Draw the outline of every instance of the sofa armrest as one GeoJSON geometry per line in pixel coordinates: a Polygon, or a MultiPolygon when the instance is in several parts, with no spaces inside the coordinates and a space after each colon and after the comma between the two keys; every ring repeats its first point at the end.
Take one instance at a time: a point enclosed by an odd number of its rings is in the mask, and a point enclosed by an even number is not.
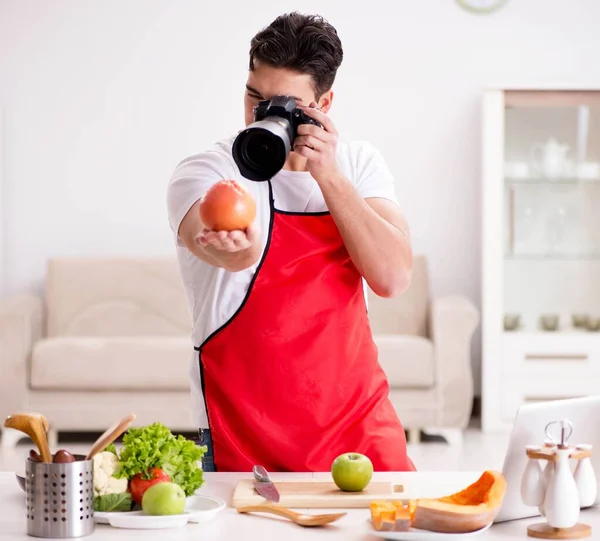
{"type": "Polygon", "coordinates": [[[446,296],[430,301],[429,330],[434,349],[434,360],[436,396],[439,405],[437,422],[439,427],[448,427],[465,428],[469,421],[472,409],[473,395],[473,380],[471,360],[471,347],[473,334],[480,320],[479,311],[471,301],[461,296],[446,296]]]}
{"type": "Polygon", "coordinates": [[[386,375],[390,388],[404,389],[432,387],[433,383],[433,357],[431,340],[417,336],[378,334],[373,336],[374,341],[377,347],[379,363],[386,375]]]}
{"type": "Polygon", "coordinates": [[[34,343],[42,337],[43,315],[42,300],[32,295],[20,295],[0,301],[0,419],[11,413],[26,408],[29,383],[29,371],[31,351],[34,343]]]}

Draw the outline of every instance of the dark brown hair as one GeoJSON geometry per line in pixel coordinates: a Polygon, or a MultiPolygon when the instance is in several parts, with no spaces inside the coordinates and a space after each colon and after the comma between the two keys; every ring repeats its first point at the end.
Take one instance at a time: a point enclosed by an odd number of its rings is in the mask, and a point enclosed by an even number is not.
{"type": "Polygon", "coordinates": [[[335,28],[320,16],[316,15],[304,15],[296,12],[279,16],[268,26],[255,35],[251,41],[249,67],[253,71],[255,60],[279,68],[284,68],[298,72],[311,75],[314,89],[317,99],[332,87],[336,76],[337,70],[342,63],[343,53],[342,45],[335,28]]]}

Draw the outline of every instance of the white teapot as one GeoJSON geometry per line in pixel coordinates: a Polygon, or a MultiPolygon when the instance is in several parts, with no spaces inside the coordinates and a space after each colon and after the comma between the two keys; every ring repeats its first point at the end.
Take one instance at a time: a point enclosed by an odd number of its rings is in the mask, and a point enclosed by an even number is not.
{"type": "Polygon", "coordinates": [[[535,144],[531,151],[531,154],[534,165],[542,176],[549,178],[558,178],[566,173],[568,163],[567,159],[570,149],[568,145],[559,143],[556,139],[550,138],[547,142],[535,144]]]}

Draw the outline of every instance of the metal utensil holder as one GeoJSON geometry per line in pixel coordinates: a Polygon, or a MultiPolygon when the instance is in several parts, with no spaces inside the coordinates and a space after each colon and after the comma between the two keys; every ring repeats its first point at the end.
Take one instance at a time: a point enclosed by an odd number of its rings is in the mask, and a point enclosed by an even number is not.
{"type": "Polygon", "coordinates": [[[85,456],[75,455],[76,461],[69,463],[48,463],[36,462],[26,459],[26,499],[27,535],[43,538],[75,538],[89,535],[94,532],[93,460],[85,460],[85,456]]]}

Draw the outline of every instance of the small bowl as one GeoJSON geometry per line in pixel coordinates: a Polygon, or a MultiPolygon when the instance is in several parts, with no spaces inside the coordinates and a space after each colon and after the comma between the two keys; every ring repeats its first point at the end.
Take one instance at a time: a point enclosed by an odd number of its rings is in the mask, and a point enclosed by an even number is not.
{"type": "Polygon", "coordinates": [[[517,330],[520,326],[520,314],[506,314],[504,317],[504,330],[508,331],[512,331],[517,330]]]}
{"type": "Polygon", "coordinates": [[[600,331],[600,318],[595,318],[597,319],[590,319],[587,323],[587,330],[592,332],[596,332],[600,331]]]}
{"type": "Polygon", "coordinates": [[[590,318],[588,314],[572,314],[572,323],[575,328],[588,328],[588,323],[589,325],[590,318]]]}
{"type": "Polygon", "coordinates": [[[558,330],[559,326],[559,315],[553,315],[547,314],[549,315],[544,315],[540,316],[540,325],[543,330],[548,331],[554,331],[558,330]]]}

